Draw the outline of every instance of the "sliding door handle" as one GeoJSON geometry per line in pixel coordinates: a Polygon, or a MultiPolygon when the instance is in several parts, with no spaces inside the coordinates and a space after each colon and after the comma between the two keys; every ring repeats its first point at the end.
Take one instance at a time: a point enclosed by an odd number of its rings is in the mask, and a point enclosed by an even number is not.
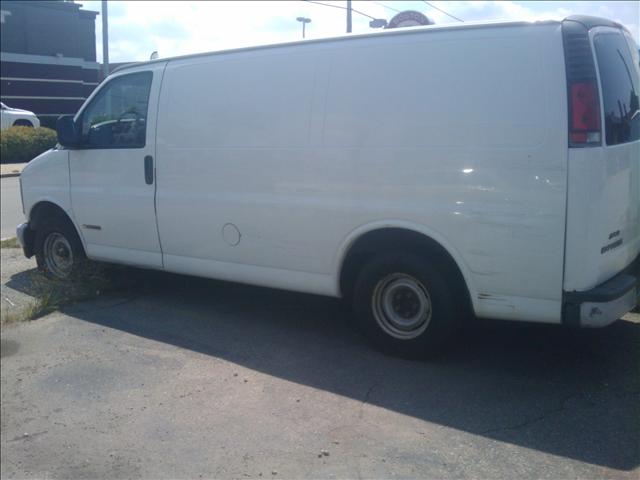
{"type": "Polygon", "coordinates": [[[145,178],[146,184],[152,184],[154,179],[153,157],[149,155],[147,155],[144,159],[144,168],[145,178]]]}

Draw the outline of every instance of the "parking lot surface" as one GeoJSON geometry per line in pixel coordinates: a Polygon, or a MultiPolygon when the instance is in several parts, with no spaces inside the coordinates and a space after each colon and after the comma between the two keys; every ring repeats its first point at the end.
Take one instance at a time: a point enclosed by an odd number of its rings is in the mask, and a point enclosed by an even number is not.
{"type": "MultiPolygon", "coordinates": [[[[430,362],[412,362],[385,356],[373,350],[351,326],[349,311],[337,300],[132,269],[136,287],[123,293],[73,305],[38,320],[5,326],[2,331],[1,422],[2,478],[593,478],[638,478],[640,458],[640,315],[633,314],[603,330],[565,330],[559,327],[483,322],[467,331],[456,350],[430,362]]],[[[21,271],[8,279],[7,288],[21,289],[21,271]]]]}

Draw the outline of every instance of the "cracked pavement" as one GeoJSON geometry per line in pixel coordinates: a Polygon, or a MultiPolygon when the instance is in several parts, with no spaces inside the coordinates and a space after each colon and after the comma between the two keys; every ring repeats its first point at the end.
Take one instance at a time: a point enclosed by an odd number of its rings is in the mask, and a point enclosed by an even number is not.
{"type": "MultiPolygon", "coordinates": [[[[469,329],[451,354],[430,362],[413,362],[387,357],[370,348],[350,324],[348,312],[338,300],[132,269],[133,289],[71,306],[35,321],[5,326],[2,330],[1,419],[2,478],[463,478],[638,478],[640,463],[640,315],[632,314],[608,328],[599,330],[567,330],[553,326],[482,322],[469,329]]],[[[25,260],[21,270],[13,265],[2,291],[25,289],[21,277],[34,263],[25,260]]]]}

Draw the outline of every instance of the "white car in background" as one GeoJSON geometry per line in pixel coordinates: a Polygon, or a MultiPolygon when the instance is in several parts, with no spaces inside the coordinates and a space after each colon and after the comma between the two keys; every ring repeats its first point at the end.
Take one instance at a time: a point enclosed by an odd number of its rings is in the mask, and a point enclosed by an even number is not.
{"type": "Polygon", "coordinates": [[[36,115],[32,112],[25,110],[8,107],[3,103],[0,102],[1,120],[0,125],[0,129],[3,130],[12,126],[40,127],[40,122],[36,115]]]}

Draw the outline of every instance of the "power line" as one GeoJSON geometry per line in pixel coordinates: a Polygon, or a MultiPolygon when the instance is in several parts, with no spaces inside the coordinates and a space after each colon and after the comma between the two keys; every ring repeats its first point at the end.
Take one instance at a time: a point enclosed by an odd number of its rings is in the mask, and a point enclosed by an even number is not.
{"type": "Polygon", "coordinates": [[[398,13],[402,12],[401,11],[392,7],[389,6],[373,0],[370,0],[370,3],[373,3],[382,7],[398,13]]]}
{"type": "MultiPolygon", "coordinates": [[[[316,1],[308,0],[301,0],[308,3],[320,5],[330,7],[341,9],[343,10],[347,10],[347,8],[342,6],[329,4],[316,1]]],[[[352,8],[351,10],[354,12],[367,17],[371,19],[376,20],[376,18],[358,10],[352,8]]]]}
{"type": "Polygon", "coordinates": [[[424,3],[433,8],[445,14],[450,17],[455,19],[461,22],[463,22],[465,21],[460,18],[455,16],[436,6],[425,0],[423,0],[424,3]]]}

